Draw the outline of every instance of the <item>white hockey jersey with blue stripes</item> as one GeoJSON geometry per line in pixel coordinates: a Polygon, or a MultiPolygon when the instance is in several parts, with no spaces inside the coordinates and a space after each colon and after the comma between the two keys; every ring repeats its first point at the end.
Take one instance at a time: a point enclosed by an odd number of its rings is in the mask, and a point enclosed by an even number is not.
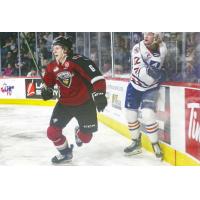
{"type": "Polygon", "coordinates": [[[133,64],[131,78],[131,83],[134,88],[140,91],[145,91],[156,87],[159,85],[159,81],[156,80],[147,74],[147,67],[150,65],[156,65],[154,66],[160,69],[161,67],[161,56],[159,52],[155,53],[152,53],[145,45],[143,41],[141,41],[141,42],[135,45],[132,50],[132,58],[133,64]]]}

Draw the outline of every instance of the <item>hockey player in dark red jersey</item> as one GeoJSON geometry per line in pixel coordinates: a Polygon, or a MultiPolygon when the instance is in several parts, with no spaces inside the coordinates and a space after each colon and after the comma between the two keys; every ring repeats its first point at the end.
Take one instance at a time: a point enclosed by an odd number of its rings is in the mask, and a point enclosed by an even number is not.
{"type": "Polygon", "coordinates": [[[75,134],[76,144],[80,146],[84,143],[89,143],[92,138],[93,134],[98,128],[96,107],[99,112],[102,112],[107,105],[107,100],[105,96],[106,90],[106,85],[105,80],[99,70],[91,60],[83,56],[73,53],[72,48],[72,42],[70,37],[63,37],[61,36],[54,39],[52,46],[53,50],[53,55],[55,56],[55,60],[50,63],[47,67],[43,78],[46,86],[42,88],[42,96],[44,100],[50,100],[53,96],[53,88],[56,83],[59,88],[60,97],[54,109],[51,117],[50,124],[47,130],[47,136],[54,144],[60,154],[52,158],[52,164],[58,164],[68,162],[72,160],[73,154],[73,144],[69,145],[68,141],[62,132],[63,129],[74,116],[77,119],[79,126],[75,128],[75,134]]]}

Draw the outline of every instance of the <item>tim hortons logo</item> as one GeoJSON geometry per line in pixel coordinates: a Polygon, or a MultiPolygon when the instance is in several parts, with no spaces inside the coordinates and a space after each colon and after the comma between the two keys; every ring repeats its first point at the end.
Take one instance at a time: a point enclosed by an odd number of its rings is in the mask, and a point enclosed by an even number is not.
{"type": "Polygon", "coordinates": [[[200,143],[200,124],[198,120],[198,114],[197,109],[199,109],[200,108],[200,104],[198,103],[188,103],[188,107],[190,110],[189,126],[188,133],[188,138],[191,139],[192,139],[200,143]]]}
{"type": "Polygon", "coordinates": [[[200,160],[200,150],[199,152],[200,146],[200,97],[199,99],[200,94],[200,90],[192,89],[187,89],[186,87],[185,92],[185,136],[186,144],[185,142],[186,152],[193,156],[199,160],[200,160]]]}

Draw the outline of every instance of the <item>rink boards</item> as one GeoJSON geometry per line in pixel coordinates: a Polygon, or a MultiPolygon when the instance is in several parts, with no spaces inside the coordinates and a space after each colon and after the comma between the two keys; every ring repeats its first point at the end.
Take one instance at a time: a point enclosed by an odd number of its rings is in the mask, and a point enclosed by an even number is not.
{"type": "MultiPolygon", "coordinates": [[[[200,111],[200,92],[198,84],[172,83],[167,83],[160,87],[157,111],[157,119],[160,128],[159,133],[159,137],[162,142],[162,148],[164,152],[164,160],[173,165],[184,165],[189,166],[196,165],[200,165],[200,111]]],[[[42,84],[40,79],[24,78],[5,78],[0,80],[0,104],[21,104],[53,106],[58,95],[58,90],[55,88],[54,94],[55,100],[45,101],[41,100],[41,90],[42,84]]],[[[99,114],[98,118],[102,122],[126,137],[130,138],[130,134],[129,134],[124,116],[124,105],[126,88],[128,81],[124,79],[109,79],[107,82],[107,91],[108,105],[103,114],[99,114]]],[[[149,151],[152,151],[152,149],[147,136],[143,133],[142,141],[143,147],[149,151]]]]}

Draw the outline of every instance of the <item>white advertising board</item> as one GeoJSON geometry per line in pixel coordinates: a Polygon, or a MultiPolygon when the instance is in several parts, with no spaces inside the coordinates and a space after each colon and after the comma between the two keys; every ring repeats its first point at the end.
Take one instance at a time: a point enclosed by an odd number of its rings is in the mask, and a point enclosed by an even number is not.
{"type": "Polygon", "coordinates": [[[4,79],[0,79],[0,98],[7,99],[5,98],[12,99],[25,99],[25,79],[23,78],[6,78],[4,79]]]}
{"type": "Polygon", "coordinates": [[[103,114],[118,121],[122,123],[126,123],[126,119],[125,119],[123,111],[124,107],[125,97],[127,82],[112,80],[108,80],[107,82],[106,80],[107,91],[108,105],[105,110],[103,114]]]}

